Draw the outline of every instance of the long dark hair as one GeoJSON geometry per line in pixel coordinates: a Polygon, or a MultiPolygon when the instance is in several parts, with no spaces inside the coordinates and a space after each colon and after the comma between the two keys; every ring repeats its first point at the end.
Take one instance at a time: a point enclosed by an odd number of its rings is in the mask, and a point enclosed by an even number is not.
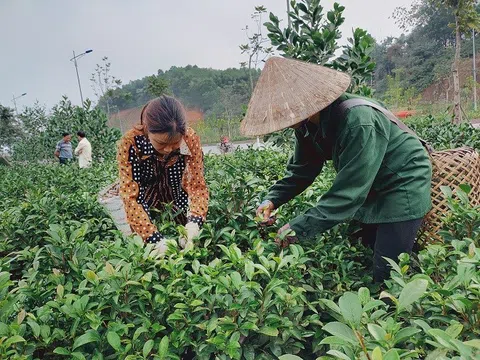
{"type": "Polygon", "coordinates": [[[173,138],[179,134],[185,135],[186,131],[186,117],[183,105],[176,99],[172,97],[163,95],[148,102],[141,111],[141,124],[145,125],[148,132],[155,133],[167,133],[169,138],[173,138]]]}

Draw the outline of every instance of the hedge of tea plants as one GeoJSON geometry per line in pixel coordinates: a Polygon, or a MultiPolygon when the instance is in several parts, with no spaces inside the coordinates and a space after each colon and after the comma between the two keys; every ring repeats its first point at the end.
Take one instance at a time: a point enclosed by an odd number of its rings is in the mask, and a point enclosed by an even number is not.
{"type": "MultiPolygon", "coordinates": [[[[293,245],[281,251],[272,242],[275,227],[264,229],[257,226],[254,216],[256,206],[271,184],[282,175],[287,158],[285,152],[249,150],[225,156],[206,158],[206,175],[211,194],[209,218],[193,250],[180,251],[174,242],[183,230],[175,225],[169,212],[154,214],[161,230],[172,239],[168,255],[163,259],[154,258],[138,237],[123,237],[96,201],[97,192],[116,177],[114,164],[98,165],[88,170],[54,165],[16,166],[0,173],[0,359],[239,359],[252,360],[287,359],[478,359],[480,354],[480,211],[468,205],[468,186],[461,187],[458,200],[451,200],[451,210],[446,218],[443,244],[431,245],[412,257],[405,255],[391,261],[393,277],[380,288],[372,286],[371,267],[372,252],[349,235],[355,225],[342,225],[310,241],[293,245]]],[[[310,189],[278,212],[278,226],[315,203],[333,180],[333,171],[327,168],[310,189]]]]}

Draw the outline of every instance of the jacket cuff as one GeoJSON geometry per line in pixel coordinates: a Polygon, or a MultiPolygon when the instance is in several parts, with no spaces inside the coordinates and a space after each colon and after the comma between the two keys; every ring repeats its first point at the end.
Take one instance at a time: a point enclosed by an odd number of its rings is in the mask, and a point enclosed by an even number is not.
{"type": "Polygon", "coordinates": [[[153,244],[158,242],[163,239],[165,237],[158,232],[155,232],[151,235],[146,239],[145,238],[145,243],[153,243],[153,244]]]}
{"type": "Polygon", "coordinates": [[[199,227],[200,229],[203,226],[204,222],[202,216],[190,215],[187,217],[187,221],[190,222],[196,223],[199,227]]]}
{"type": "Polygon", "coordinates": [[[314,237],[316,234],[315,230],[308,226],[307,221],[307,220],[304,215],[300,215],[295,218],[289,222],[290,226],[291,229],[295,232],[295,236],[300,240],[301,240],[314,237]]]}
{"type": "Polygon", "coordinates": [[[267,200],[273,203],[275,209],[277,209],[286,203],[288,201],[284,201],[279,198],[274,194],[276,193],[268,193],[264,200],[267,200]]]}

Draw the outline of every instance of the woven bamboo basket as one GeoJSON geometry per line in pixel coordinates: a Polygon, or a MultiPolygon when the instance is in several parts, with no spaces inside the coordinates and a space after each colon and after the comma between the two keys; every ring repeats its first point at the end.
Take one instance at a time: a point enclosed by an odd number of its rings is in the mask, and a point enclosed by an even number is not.
{"type": "Polygon", "coordinates": [[[427,214],[419,241],[420,245],[442,241],[442,238],[437,234],[442,227],[443,218],[448,210],[448,200],[441,190],[441,186],[448,186],[454,191],[462,184],[469,184],[472,190],[469,196],[471,205],[476,206],[480,205],[480,156],[473,148],[465,147],[443,151],[436,151],[431,154],[432,166],[432,187],[431,191],[432,203],[432,210],[427,214]]]}

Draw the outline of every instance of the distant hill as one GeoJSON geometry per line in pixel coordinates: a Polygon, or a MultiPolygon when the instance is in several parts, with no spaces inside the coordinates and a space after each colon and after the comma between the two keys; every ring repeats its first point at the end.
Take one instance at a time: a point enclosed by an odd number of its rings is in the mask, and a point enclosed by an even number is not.
{"type": "MultiPolygon", "coordinates": [[[[109,117],[108,124],[111,127],[117,128],[121,130],[122,134],[131,129],[132,127],[140,122],[140,116],[143,106],[140,106],[129,109],[123,110],[113,114],[109,117]]],[[[199,110],[186,110],[187,121],[189,125],[192,125],[204,119],[204,113],[199,110]]]]}
{"type": "MultiPolygon", "coordinates": [[[[250,76],[247,69],[230,68],[223,70],[219,70],[189,65],[185,67],[172,67],[167,71],[159,70],[155,76],[166,81],[168,85],[168,92],[181,100],[187,109],[194,109],[208,117],[238,116],[242,114],[242,107],[247,104],[251,94],[250,76]]],[[[155,96],[148,92],[148,76],[141,79],[134,80],[112,91],[108,99],[110,113],[134,109],[142,106],[155,96]]],[[[252,81],[256,82],[260,71],[252,71],[252,81]]],[[[100,107],[106,108],[106,98],[102,98],[99,102],[100,107]]]]}

